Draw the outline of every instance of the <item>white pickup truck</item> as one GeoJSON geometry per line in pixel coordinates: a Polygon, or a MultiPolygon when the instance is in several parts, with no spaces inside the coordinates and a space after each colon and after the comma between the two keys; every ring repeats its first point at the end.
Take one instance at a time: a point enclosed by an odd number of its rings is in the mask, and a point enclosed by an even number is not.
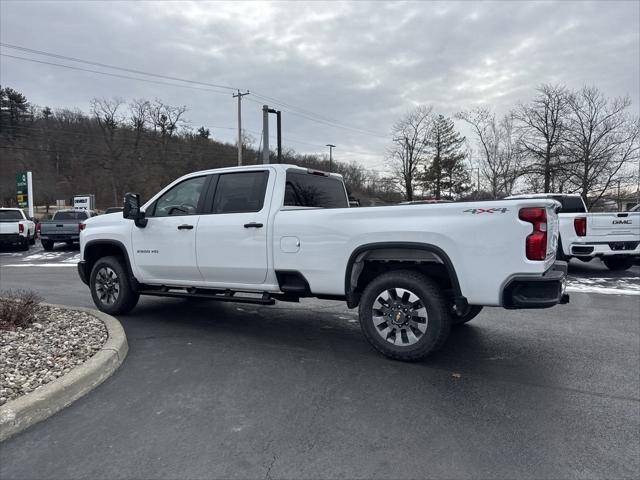
{"type": "Polygon", "coordinates": [[[22,209],[16,208],[0,208],[0,244],[17,244],[21,249],[25,251],[29,250],[29,246],[35,244],[36,234],[36,230],[35,223],[27,217],[22,209]]]}
{"type": "Polygon", "coordinates": [[[138,194],[126,194],[123,212],[90,218],[80,235],[81,257],[77,270],[99,309],[112,314],[126,313],[135,306],[140,295],[201,297],[224,301],[272,304],[275,300],[296,301],[303,297],[344,300],[350,308],[359,307],[360,328],[373,346],[387,356],[404,360],[418,360],[440,347],[448,336],[450,326],[470,321],[485,305],[509,308],[544,308],[569,301],[564,291],[567,263],[555,261],[558,232],[557,202],[546,199],[351,208],[341,176],[280,164],[228,168],[198,172],[177,179],[141,206],[138,194]]]}
{"type": "Polygon", "coordinates": [[[548,194],[526,194],[507,197],[509,199],[553,199],[561,203],[562,207],[558,214],[560,225],[560,237],[557,258],[566,261],[574,257],[586,262],[590,261],[594,258],[600,258],[610,270],[625,270],[631,267],[640,256],[640,212],[615,212],[589,213],[581,196],[577,194],[546,193],[548,194]]]}

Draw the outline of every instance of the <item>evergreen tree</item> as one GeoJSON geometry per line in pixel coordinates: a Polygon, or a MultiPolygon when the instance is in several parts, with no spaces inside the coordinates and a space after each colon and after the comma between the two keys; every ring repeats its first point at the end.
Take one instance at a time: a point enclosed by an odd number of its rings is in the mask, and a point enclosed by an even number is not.
{"type": "Polygon", "coordinates": [[[2,105],[0,105],[2,112],[3,122],[5,119],[5,114],[7,123],[10,128],[15,127],[24,121],[29,115],[29,103],[24,95],[16,91],[9,87],[4,88],[4,93],[0,98],[2,105]]]}
{"type": "Polygon", "coordinates": [[[432,155],[430,164],[426,166],[422,176],[422,182],[425,188],[433,193],[434,199],[441,199],[443,195],[450,197],[466,192],[470,187],[470,181],[469,172],[465,169],[464,160],[467,154],[462,150],[466,137],[461,136],[455,129],[454,121],[440,114],[433,122],[429,134],[427,143],[432,155]]]}

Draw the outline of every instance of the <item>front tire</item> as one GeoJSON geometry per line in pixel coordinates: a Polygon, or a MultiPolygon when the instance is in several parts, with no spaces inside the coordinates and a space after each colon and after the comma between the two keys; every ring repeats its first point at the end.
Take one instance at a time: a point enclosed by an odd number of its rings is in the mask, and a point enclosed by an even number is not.
{"type": "Polygon", "coordinates": [[[370,282],[364,290],[359,307],[359,319],[363,333],[371,345],[385,356],[402,361],[416,361],[422,359],[440,348],[447,338],[450,330],[450,317],[447,302],[441,290],[431,279],[417,272],[406,270],[400,270],[382,274],[370,282]]]}
{"type": "Polygon", "coordinates": [[[50,240],[41,240],[41,243],[44,250],[48,251],[52,251],[54,246],[54,242],[50,240]]]}
{"type": "Polygon", "coordinates": [[[29,244],[31,245],[35,245],[36,241],[36,235],[35,231],[33,235],[29,240],[29,244]]]}
{"type": "Polygon", "coordinates": [[[612,257],[606,257],[602,260],[609,270],[614,271],[623,271],[629,269],[633,264],[633,258],[629,256],[619,257],[614,256],[612,257]]]}
{"type": "Polygon", "coordinates": [[[119,257],[111,256],[99,258],[93,266],[90,276],[90,287],[91,293],[94,303],[99,310],[112,315],[119,314],[124,314],[132,310],[136,305],[139,299],[139,294],[133,290],[126,268],[122,261],[119,257]]]}

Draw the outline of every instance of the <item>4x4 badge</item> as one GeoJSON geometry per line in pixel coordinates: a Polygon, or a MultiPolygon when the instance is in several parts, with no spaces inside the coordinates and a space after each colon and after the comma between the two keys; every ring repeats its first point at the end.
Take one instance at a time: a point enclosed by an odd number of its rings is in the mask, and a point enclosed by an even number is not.
{"type": "Polygon", "coordinates": [[[476,208],[464,210],[464,213],[478,214],[487,213],[493,214],[494,213],[506,213],[508,210],[508,208],[489,208],[488,209],[482,208],[476,208]]]}

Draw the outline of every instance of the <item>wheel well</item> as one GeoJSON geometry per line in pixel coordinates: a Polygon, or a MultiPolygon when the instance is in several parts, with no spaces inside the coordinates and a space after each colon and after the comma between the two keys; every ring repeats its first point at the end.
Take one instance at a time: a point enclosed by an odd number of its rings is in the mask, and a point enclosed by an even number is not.
{"type": "Polygon", "coordinates": [[[85,269],[88,279],[94,265],[100,258],[108,256],[115,256],[121,258],[128,273],[130,278],[137,284],[133,275],[127,254],[122,245],[117,243],[95,243],[86,246],[84,252],[85,269]]]}
{"type": "Polygon", "coordinates": [[[450,260],[444,252],[437,247],[428,245],[397,244],[363,247],[353,253],[347,267],[346,284],[347,304],[351,309],[359,304],[361,294],[369,283],[380,274],[395,270],[410,270],[419,272],[435,281],[445,294],[455,302],[466,301],[461,295],[457,277],[450,260]]]}

